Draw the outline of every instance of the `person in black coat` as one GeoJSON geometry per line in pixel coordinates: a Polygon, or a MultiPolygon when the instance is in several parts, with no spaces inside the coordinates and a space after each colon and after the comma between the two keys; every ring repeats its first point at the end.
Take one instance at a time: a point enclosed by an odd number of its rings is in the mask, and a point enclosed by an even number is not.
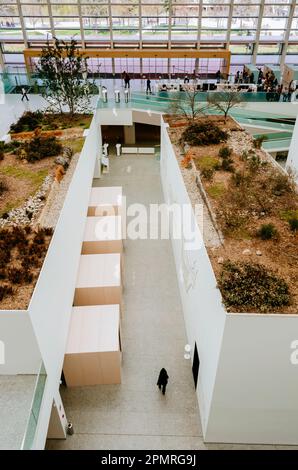
{"type": "Polygon", "coordinates": [[[166,388],[168,381],[168,379],[169,377],[165,368],[162,368],[159,374],[158,380],[157,382],[158,388],[162,390],[162,394],[165,395],[166,388]]]}

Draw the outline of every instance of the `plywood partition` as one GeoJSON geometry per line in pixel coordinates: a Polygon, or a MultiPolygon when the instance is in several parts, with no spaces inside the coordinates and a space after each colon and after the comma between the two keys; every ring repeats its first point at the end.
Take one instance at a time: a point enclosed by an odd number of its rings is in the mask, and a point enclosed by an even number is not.
{"type": "Polygon", "coordinates": [[[92,305],[94,306],[74,307],[73,309],[67,347],[65,355],[63,369],[66,382],[68,386],[82,386],[102,384],[114,384],[121,383],[121,359],[120,336],[120,322],[119,305],[92,305]]]}
{"type": "Polygon", "coordinates": [[[82,254],[92,254],[115,253],[122,253],[123,248],[121,216],[105,216],[103,217],[87,217],[82,248],[82,254]]]}
{"type": "Polygon", "coordinates": [[[122,187],[96,187],[91,189],[89,203],[88,211],[87,216],[115,216],[121,214],[121,209],[123,200],[122,191],[122,187]]]}
{"type": "Polygon", "coordinates": [[[90,254],[81,256],[77,280],[74,299],[74,305],[77,306],[115,304],[121,304],[122,298],[121,254],[119,254],[110,253],[112,254],[90,254]]]}

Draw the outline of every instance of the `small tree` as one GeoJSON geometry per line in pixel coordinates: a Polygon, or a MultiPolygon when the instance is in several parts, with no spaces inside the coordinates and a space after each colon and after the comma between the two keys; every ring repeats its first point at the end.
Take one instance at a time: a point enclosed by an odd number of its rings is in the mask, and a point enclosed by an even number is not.
{"type": "Polygon", "coordinates": [[[45,86],[43,95],[50,105],[51,110],[63,113],[64,111],[68,112],[72,115],[77,112],[87,112],[90,106],[90,99],[92,84],[81,79],[86,69],[86,58],[78,51],[77,42],[73,39],[68,43],[54,38],[54,42],[52,45],[48,40],[43,50],[37,68],[38,75],[43,81],[45,86]]]}
{"type": "Polygon", "coordinates": [[[171,114],[179,115],[183,115],[188,121],[192,122],[200,115],[205,115],[205,111],[206,107],[201,106],[199,100],[198,102],[199,91],[194,91],[186,90],[183,92],[179,92],[177,98],[171,102],[167,111],[171,114]]]}
{"type": "Polygon", "coordinates": [[[232,108],[239,105],[243,102],[243,98],[239,92],[227,91],[220,92],[208,93],[207,98],[208,106],[211,108],[224,114],[224,118],[225,122],[227,117],[229,113],[232,108]]]}

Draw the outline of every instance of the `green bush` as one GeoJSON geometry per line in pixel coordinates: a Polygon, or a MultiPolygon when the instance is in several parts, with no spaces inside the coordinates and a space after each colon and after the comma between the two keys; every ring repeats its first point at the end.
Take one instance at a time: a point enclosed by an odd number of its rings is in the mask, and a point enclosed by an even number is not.
{"type": "Polygon", "coordinates": [[[33,111],[27,111],[20,117],[16,123],[11,125],[10,130],[10,132],[18,133],[19,132],[33,131],[34,130],[42,124],[43,117],[43,113],[40,111],[31,112],[33,111]]]}
{"type": "Polygon", "coordinates": [[[212,180],[215,170],[214,168],[204,168],[201,172],[202,177],[207,180],[210,181],[212,180]]]}
{"type": "Polygon", "coordinates": [[[2,180],[0,180],[0,197],[4,192],[8,191],[8,187],[6,183],[2,180]]]}
{"type": "Polygon", "coordinates": [[[298,231],[298,218],[294,217],[292,218],[290,218],[288,222],[289,222],[290,229],[295,232],[298,231]]]}
{"type": "Polygon", "coordinates": [[[257,234],[262,240],[268,240],[273,238],[276,237],[278,233],[277,230],[274,225],[269,223],[270,224],[263,224],[258,231],[257,234]]]}
{"type": "Polygon", "coordinates": [[[291,295],[287,283],[270,270],[259,264],[243,262],[235,263],[228,261],[224,263],[218,284],[222,295],[225,306],[230,309],[242,311],[255,309],[257,311],[263,312],[274,311],[278,308],[289,305],[291,301],[291,295]]]}
{"type": "Polygon", "coordinates": [[[224,147],[221,147],[218,154],[220,158],[224,159],[228,159],[231,155],[232,154],[232,150],[228,147],[226,146],[222,146],[224,147]]]}
{"type": "Polygon", "coordinates": [[[21,159],[25,159],[30,162],[34,162],[48,157],[55,156],[59,155],[62,151],[62,147],[61,143],[57,140],[55,136],[45,137],[37,136],[28,142],[24,142],[22,146],[17,150],[17,154],[21,159]]]}
{"type": "Polygon", "coordinates": [[[275,172],[272,176],[271,179],[272,191],[275,196],[281,196],[285,194],[289,194],[294,192],[295,190],[295,185],[292,178],[285,174],[283,174],[279,172],[275,172]]]}
{"type": "Polygon", "coordinates": [[[230,172],[234,172],[235,170],[234,166],[233,165],[233,160],[229,158],[223,158],[221,166],[222,170],[230,172]]]}
{"type": "Polygon", "coordinates": [[[262,163],[260,157],[256,155],[253,155],[249,158],[248,163],[249,169],[251,173],[256,173],[259,169],[262,163]]]}
{"type": "Polygon", "coordinates": [[[227,140],[228,136],[226,132],[221,130],[218,126],[211,121],[204,121],[202,122],[198,122],[192,123],[186,128],[181,137],[180,143],[187,143],[194,146],[206,146],[214,144],[218,144],[227,140]]]}

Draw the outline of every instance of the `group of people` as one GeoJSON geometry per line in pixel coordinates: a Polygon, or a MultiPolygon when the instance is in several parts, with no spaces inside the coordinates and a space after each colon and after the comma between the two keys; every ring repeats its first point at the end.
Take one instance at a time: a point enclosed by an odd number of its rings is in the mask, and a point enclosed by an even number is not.
{"type": "Polygon", "coordinates": [[[242,71],[237,70],[235,77],[235,81],[234,79],[235,84],[249,84],[249,83],[253,84],[255,83],[255,79],[254,74],[252,71],[251,73],[245,69],[242,71]]]}

